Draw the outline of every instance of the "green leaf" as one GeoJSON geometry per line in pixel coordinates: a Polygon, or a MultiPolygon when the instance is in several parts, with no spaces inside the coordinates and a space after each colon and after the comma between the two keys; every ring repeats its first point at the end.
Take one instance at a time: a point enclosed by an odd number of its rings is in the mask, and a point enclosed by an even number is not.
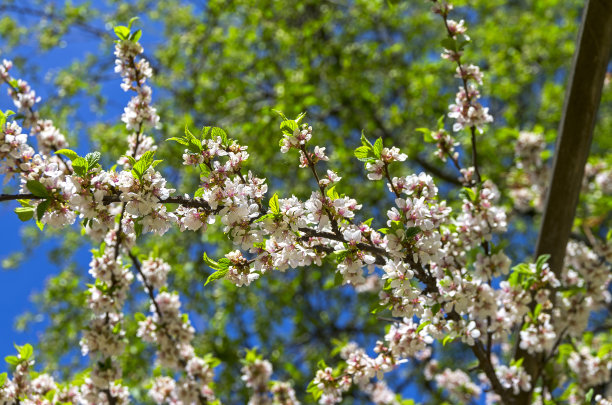
{"type": "Polygon", "coordinates": [[[292,136],[296,130],[298,130],[299,127],[297,123],[293,120],[286,120],[281,123],[280,128],[284,135],[292,136]]]}
{"type": "Polygon", "coordinates": [[[32,207],[19,207],[15,209],[15,212],[20,220],[26,222],[24,221],[28,221],[33,218],[34,212],[34,208],[32,207]]]}
{"type": "Polygon", "coordinates": [[[438,313],[441,308],[441,306],[438,302],[431,307],[432,315],[434,315],[434,316],[438,313]]]}
{"type": "Polygon", "coordinates": [[[214,127],[209,126],[205,126],[202,128],[201,137],[202,139],[206,139],[210,137],[212,132],[212,128],[214,127]]]}
{"type": "Polygon", "coordinates": [[[524,359],[522,356],[521,358],[515,361],[516,360],[512,360],[510,364],[512,366],[521,367],[524,361],[524,359]]]}
{"type": "Polygon", "coordinates": [[[329,198],[333,200],[335,200],[339,198],[339,195],[335,189],[335,185],[328,189],[326,193],[329,198]]]}
{"type": "Polygon", "coordinates": [[[585,396],[584,404],[591,404],[592,399],[594,394],[594,390],[592,387],[587,393],[585,396]]]}
{"type": "Polygon", "coordinates": [[[433,138],[432,133],[432,131],[427,128],[417,128],[416,131],[419,132],[423,133],[423,137],[425,142],[428,143],[436,143],[437,141],[433,138]]]}
{"type": "Polygon", "coordinates": [[[608,355],[612,350],[612,343],[606,343],[602,345],[597,352],[597,357],[602,358],[602,359],[608,355]]]}
{"type": "Polygon", "coordinates": [[[142,179],[142,177],[147,170],[152,164],[154,160],[155,151],[146,151],[142,156],[137,162],[133,165],[132,172],[137,179],[142,179]]]}
{"type": "Polygon", "coordinates": [[[219,279],[224,278],[227,273],[228,273],[229,269],[230,268],[226,268],[226,269],[219,270],[213,273],[208,277],[206,283],[205,281],[205,286],[212,281],[219,279]]]}
{"type": "Polygon", "coordinates": [[[174,141],[185,146],[187,146],[189,145],[189,141],[187,139],[175,137],[171,137],[171,138],[166,139],[166,141],[174,141]]]}
{"type": "Polygon", "coordinates": [[[210,267],[215,270],[218,270],[219,268],[219,264],[207,256],[207,255],[204,251],[203,255],[203,259],[204,263],[210,267]]]}
{"type": "Polygon", "coordinates": [[[211,135],[213,139],[220,137],[222,141],[222,145],[227,145],[228,143],[228,138],[227,133],[222,129],[217,127],[213,127],[215,128],[212,128],[211,135]]]}
{"type": "Polygon", "coordinates": [[[373,152],[376,157],[376,158],[380,159],[383,147],[383,145],[382,138],[379,137],[375,142],[373,148],[373,152]]]}
{"type": "Polygon", "coordinates": [[[95,168],[101,157],[101,156],[100,152],[94,151],[96,152],[88,153],[85,157],[85,159],[87,163],[87,171],[89,171],[95,168]]]}
{"type": "Polygon", "coordinates": [[[364,132],[365,131],[362,131],[361,138],[362,145],[367,147],[370,149],[374,148],[373,147],[373,146],[369,140],[365,137],[364,132]]]}
{"type": "Polygon", "coordinates": [[[135,22],[140,19],[138,18],[140,17],[135,16],[137,17],[133,17],[129,20],[128,25],[128,30],[131,30],[131,28],[134,22],[135,22]]]}
{"type": "Polygon", "coordinates": [[[39,203],[36,209],[37,219],[40,222],[44,214],[47,210],[50,204],[50,201],[48,200],[44,200],[39,203]]]}
{"type": "Polygon", "coordinates": [[[463,187],[462,190],[466,196],[471,201],[475,201],[476,199],[476,193],[472,188],[468,187],[463,187]]]}
{"type": "Polygon", "coordinates": [[[295,122],[299,125],[303,119],[306,115],[306,114],[307,113],[303,112],[299,114],[297,118],[296,116],[295,122]]]}
{"type": "Polygon", "coordinates": [[[204,188],[198,188],[194,194],[194,197],[197,198],[201,197],[205,194],[203,193],[207,190],[204,188]]]}
{"type": "Polygon", "coordinates": [[[142,35],[142,31],[143,30],[139,29],[138,30],[131,34],[128,39],[134,42],[138,42],[142,35]]]}
{"type": "Polygon", "coordinates": [[[128,37],[130,33],[130,28],[123,26],[117,26],[115,27],[114,28],[114,32],[117,36],[118,38],[122,40],[126,40],[128,37]]]}
{"type": "Polygon", "coordinates": [[[257,348],[252,348],[254,349],[247,349],[246,352],[245,357],[244,359],[246,363],[252,363],[256,361],[260,356],[257,355],[257,348]]]}
{"type": "Polygon", "coordinates": [[[136,235],[136,237],[140,237],[142,234],[143,229],[143,225],[140,221],[136,221],[135,223],[134,221],[134,231],[136,235]]]}
{"type": "Polygon", "coordinates": [[[224,257],[224,258],[219,259],[219,260],[217,263],[218,269],[221,270],[228,269],[231,263],[230,260],[224,257]]]}
{"type": "Polygon", "coordinates": [[[262,222],[263,221],[269,218],[274,218],[274,215],[272,214],[265,214],[255,220],[254,223],[262,222]]]}
{"type": "Polygon", "coordinates": [[[186,146],[187,146],[190,152],[198,154],[202,151],[202,143],[189,129],[187,125],[185,127],[185,140],[188,142],[186,146]]]}
{"type": "Polygon", "coordinates": [[[407,228],[405,234],[406,234],[406,238],[411,238],[417,235],[421,230],[418,226],[415,226],[407,228]]]}
{"type": "Polygon", "coordinates": [[[4,386],[4,384],[8,378],[7,373],[5,372],[0,374],[0,388],[4,386]]]}
{"type": "Polygon", "coordinates": [[[194,138],[197,139],[190,130],[187,124],[185,127],[185,134],[188,139],[194,138]]]}
{"type": "Polygon", "coordinates": [[[547,263],[550,258],[550,256],[549,254],[545,254],[539,256],[536,262],[536,268],[538,271],[539,272],[543,267],[545,263],[547,263]]]}
{"type": "Polygon", "coordinates": [[[440,42],[443,48],[444,47],[446,49],[457,52],[458,50],[458,45],[456,40],[451,38],[445,38],[440,42]]]}
{"type": "Polygon", "coordinates": [[[369,147],[365,146],[361,146],[357,148],[356,148],[354,152],[354,154],[357,159],[361,161],[371,161],[373,153],[369,147]]]}
{"type": "Polygon", "coordinates": [[[63,155],[70,159],[71,161],[79,157],[79,155],[75,152],[69,149],[61,149],[55,152],[56,155],[63,155]]]}
{"type": "Polygon", "coordinates": [[[39,197],[46,197],[46,198],[50,197],[50,194],[46,187],[43,184],[36,180],[29,180],[31,181],[27,181],[26,186],[27,188],[34,196],[39,197]]]}
{"type": "Polygon", "coordinates": [[[16,356],[6,356],[5,359],[6,363],[16,366],[22,361],[16,356]]]}
{"type": "Polygon", "coordinates": [[[280,214],[280,208],[278,195],[275,193],[272,197],[269,202],[269,208],[272,214],[280,214]]]}
{"type": "Polygon", "coordinates": [[[56,391],[57,390],[51,390],[46,393],[45,393],[44,397],[50,402],[48,403],[53,403],[53,399],[55,395],[56,391]]]}
{"type": "Polygon", "coordinates": [[[443,340],[442,344],[444,345],[442,346],[446,346],[446,344],[453,341],[455,339],[449,335],[447,335],[443,340]]]}
{"type": "Polygon", "coordinates": [[[83,177],[86,175],[88,167],[88,163],[85,159],[81,157],[76,157],[72,162],[72,163],[73,170],[78,176],[83,177]]]}
{"type": "Polygon", "coordinates": [[[146,320],[147,317],[142,313],[140,312],[138,312],[134,314],[134,316],[135,320],[139,322],[146,320]]]}
{"type": "Polygon", "coordinates": [[[32,345],[28,344],[24,344],[19,350],[19,351],[21,358],[27,360],[31,358],[33,354],[33,349],[32,345]]]}
{"type": "Polygon", "coordinates": [[[417,328],[416,331],[417,334],[425,327],[430,324],[431,324],[431,321],[424,321],[426,322],[421,322],[417,328]]]}

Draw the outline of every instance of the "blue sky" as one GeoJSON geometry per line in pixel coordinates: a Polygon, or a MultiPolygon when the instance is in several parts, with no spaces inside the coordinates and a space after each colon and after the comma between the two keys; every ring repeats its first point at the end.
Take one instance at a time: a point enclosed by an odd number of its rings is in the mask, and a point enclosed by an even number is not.
{"type": "MultiPolygon", "coordinates": [[[[19,332],[14,328],[17,317],[27,311],[36,311],[30,296],[35,292],[41,292],[48,278],[60,272],[61,268],[49,262],[47,254],[58,242],[52,240],[44,243],[14,269],[0,269],[0,355],[0,359],[15,352],[13,344],[33,343],[42,338],[45,322],[36,322],[27,331],[19,332]]],[[[41,53],[29,43],[20,45],[16,51],[10,53],[0,52],[0,58],[11,59],[28,54],[31,65],[37,66],[40,72],[36,75],[23,74],[14,67],[11,71],[12,76],[28,81],[37,94],[42,97],[42,104],[56,91],[45,77],[48,72],[54,72],[69,65],[74,61],[83,60],[88,52],[97,52],[101,44],[97,38],[77,32],[70,32],[66,38],[66,44],[49,52],[41,53]]],[[[14,202],[0,204],[0,221],[2,225],[0,237],[0,260],[4,260],[12,254],[23,250],[21,235],[23,224],[12,211],[18,204],[14,202]]],[[[94,122],[103,119],[118,118],[122,111],[122,105],[118,102],[109,104],[109,109],[102,118],[90,111],[87,99],[82,96],[77,114],[79,120],[86,122],[94,122]]],[[[129,98],[119,88],[120,78],[104,84],[104,92],[122,101],[129,98]]],[[[0,110],[16,110],[7,92],[7,86],[3,84],[0,88],[0,110]]],[[[89,262],[91,256],[85,248],[76,255],[77,261],[85,268],[89,262]]],[[[76,148],[78,152],[84,152],[87,145],[80,136],[80,147],[76,148]]],[[[0,372],[6,371],[7,367],[4,361],[0,361],[0,372]]],[[[35,20],[26,18],[25,25],[35,20]]],[[[71,129],[59,128],[64,133],[71,129]]],[[[112,49],[108,49],[108,54],[112,56],[112,49]]],[[[12,180],[8,186],[16,184],[12,180]]],[[[6,192],[6,187],[2,187],[2,192],[6,192]]],[[[97,24],[103,30],[102,24],[97,24]]],[[[115,73],[110,70],[109,75],[115,73]]]]}
{"type": "MultiPolygon", "coordinates": [[[[43,329],[44,323],[38,323],[36,328],[20,333],[15,330],[14,323],[17,317],[27,311],[35,310],[29,299],[32,292],[42,290],[46,279],[49,275],[57,273],[59,269],[47,261],[47,253],[54,243],[50,242],[43,245],[35,254],[24,260],[18,268],[9,270],[0,270],[0,318],[0,359],[15,352],[13,343],[21,345],[28,342],[34,343],[43,329]]],[[[20,236],[20,229],[22,224],[13,212],[13,204],[5,204],[0,205],[0,221],[2,225],[2,231],[0,235],[0,259],[5,259],[10,253],[20,251],[22,247],[20,236]]],[[[0,371],[6,371],[6,364],[0,360],[0,371]]]]}

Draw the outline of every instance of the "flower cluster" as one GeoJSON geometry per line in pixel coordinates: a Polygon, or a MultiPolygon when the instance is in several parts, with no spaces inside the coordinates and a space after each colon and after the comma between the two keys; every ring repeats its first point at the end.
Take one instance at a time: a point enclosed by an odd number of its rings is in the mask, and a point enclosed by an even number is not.
{"type": "Polygon", "coordinates": [[[244,365],[241,370],[242,374],[241,378],[245,385],[252,390],[248,405],[299,405],[300,403],[297,399],[294,390],[290,384],[286,382],[276,381],[269,381],[273,371],[272,364],[267,360],[263,359],[256,354],[255,350],[250,350],[243,361],[244,365]]]}
{"type": "Polygon", "coordinates": [[[461,403],[468,403],[474,399],[478,398],[481,394],[482,391],[480,387],[472,381],[468,374],[461,370],[452,370],[448,368],[435,375],[435,381],[439,387],[448,391],[452,398],[461,403]]]}
{"type": "Polygon", "coordinates": [[[407,154],[401,153],[399,149],[395,147],[391,148],[383,148],[380,153],[380,157],[373,162],[366,163],[366,170],[369,172],[367,176],[369,180],[378,180],[382,179],[383,175],[385,174],[386,166],[395,161],[402,162],[407,159],[407,154]]]}
{"type": "Polygon", "coordinates": [[[549,173],[548,167],[543,163],[542,154],[546,148],[546,144],[542,134],[533,132],[520,131],[515,147],[516,170],[511,173],[512,180],[510,190],[515,207],[520,210],[526,210],[532,207],[540,211],[543,207],[549,173]]]}
{"type": "Polygon", "coordinates": [[[580,387],[591,387],[600,385],[606,383],[610,378],[609,374],[612,367],[612,357],[608,352],[603,359],[593,352],[593,347],[583,346],[578,351],[574,351],[569,355],[568,364],[572,371],[576,376],[580,387]]]}
{"type": "Polygon", "coordinates": [[[524,368],[517,365],[505,366],[507,365],[499,365],[496,370],[496,373],[501,383],[504,388],[511,389],[514,394],[517,394],[521,391],[529,391],[531,388],[531,376],[525,372],[524,368]]]}
{"type": "MultiPolygon", "coordinates": [[[[121,86],[124,91],[135,90],[137,94],[129,102],[121,118],[128,130],[135,130],[139,133],[143,124],[146,123],[155,128],[159,126],[159,117],[155,109],[151,104],[151,98],[152,90],[149,86],[145,84],[147,78],[151,78],[152,70],[149,63],[146,59],[142,58],[136,62],[136,57],[143,53],[143,48],[138,42],[130,40],[121,40],[116,42],[115,51],[115,72],[120,74],[123,79],[121,86]]],[[[132,156],[135,157],[136,153],[132,156]]]]}
{"type": "MultiPolygon", "coordinates": [[[[385,147],[380,137],[373,145],[364,136],[354,155],[364,163],[369,180],[385,180],[394,205],[387,210],[383,228],[376,229],[373,219],[360,220],[361,203],[340,191],[342,177],[334,170],[319,168],[328,158],[323,147],[310,144],[314,128],[303,122],[304,114],[292,121],[283,116],[281,152],[297,151],[299,166],[310,169],[316,189],[307,198],[270,196],[265,204],[268,187],[265,180],[243,170],[250,153],[219,128],[205,127],[197,137],[186,127],[185,136],[171,139],[184,146],[183,163],[200,169],[199,187],[192,195],[176,196],[161,172],[156,170],[154,138],[144,135],[144,125],[155,127],[160,123],[146,81],[153,73],[135,36],[124,26],[115,50],[117,71],[123,78],[122,89],[136,91],[122,117],[129,132],[129,149],[120,160],[122,171],[102,169],[99,152],[82,157],[66,148],[63,138],[50,122],[40,120],[32,107],[39,101],[26,82],[14,81],[8,74],[10,63],[5,61],[0,70],[0,78],[10,84],[16,105],[39,140],[40,155],[29,144],[20,127],[2,114],[0,138],[0,173],[19,176],[21,195],[32,199],[17,211],[20,217],[59,227],[70,225],[78,219],[95,242],[103,242],[89,265],[94,282],[88,288],[88,304],[93,316],[81,339],[81,351],[92,358],[91,371],[81,386],[59,389],[49,375],[30,380],[31,362],[24,351],[15,361],[13,379],[0,384],[0,400],[35,399],[52,391],[57,399],[87,404],[123,404],[129,401],[128,388],[121,383],[122,371],[118,361],[126,346],[123,309],[135,271],[150,299],[150,315],[138,314],[138,337],[156,346],[157,363],[171,373],[154,377],[148,394],[156,404],[205,403],[216,400],[212,387],[215,359],[197,354],[192,343],[195,331],[176,294],[167,287],[170,266],[158,257],[142,261],[131,251],[141,233],[165,234],[174,225],[181,231],[199,231],[218,220],[235,247],[217,261],[203,257],[213,271],[206,283],[223,278],[238,287],[248,286],[266,273],[332,262],[336,269],[336,283],[353,285],[358,291],[377,289],[379,306],[373,312],[391,311],[390,326],[374,347],[374,357],[352,342],[340,349],[341,368],[320,367],[309,389],[322,404],[337,404],[353,385],[368,394],[374,403],[393,404],[398,400],[382,378],[403,361],[431,359],[434,340],[463,342],[477,357],[482,373],[478,385],[464,371],[438,368],[435,358],[428,362],[425,375],[457,401],[470,401],[491,389],[491,398],[526,393],[538,382],[517,360],[502,364],[496,353],[509,356],[509,342],[514,330],[521,350],[551,360],[564,337],[583,338],[590,312],[610,303],[609,285],[612,245],[587,234],[588,243],[570,242],[562,274],[554,274],[543,255],[533,263],[513,266],[494,236],[507,230],[507,217],[499,205],[500,194],[493,181],[481,181],[477,166],[461,168],[454,139],[441,128],[432,136],[441,158],[450,158],[462,175],[461,205],[452,206],[442,199],[432,177],[424,173],[393,177],[389,164],[408,159],[397,147],[385,147]],[[54,149],[70,161],[48,154],[54,149]],[[173,211],[166,203],[179,204],[173,211]],[[124,264],[130,258],[133,269],[124,264]]],[[[457,63],[457,75],[463,82],[450,113],[455,131],[469,127],[473,134],[492,119],[478,101],[482,74],[477,66],[461,64],[465,22],[447,19],[451,6],[434,1],[434,11],[443,17],[448,34],[444,55],[457,63]]],[[[295,393],[289,383],[272,381],[272,364],[249,350],[242,371],[242,379],[253,392],[249,404],[298,404],[295,393]]],[[[584,346],[561,359],[576,371],[576,380],[587,387],[609,381],[611,362],[608,352],[595,353],[584,346]]],[[[529,177],[539,171],[544,146],[538,136],[522,132],[517,149],[519,168],[529,177]]],[[[606,169],[597,173],[599,189],[609,187],[606,169]]]]}
{"type": "Polygon", "coordinates": [[[458,22],[447,17],[452,9],[452,4],[434,2],[433,11],[443,17],[447,31],[448,37],[443,43],[445,48],[442,57],[456,63],[456,76],[463,81],[455,98],[455,103],[450,105],[448,117],[454,119],[453,130],[457,132],[465,128],[477,129],[482,134],[484,125],[494,120],[488,112],[488,108],[481,105],[478,101],[480,94],[475,84],[482,84],[483,75],[478,66],[463,64],[461,59],[463,52],[463,47],[471,40],[465,33],[467,29],[463,20],[458,22]]]}
{"type": "Polygon", "coordinates": [[[150,305],[151,315],[147,317],[141,314],[138,315],[139,325],[137,335],[146,341],[155,344],[157,348],[157,361],[162,366],[183,373],[178,382],[169,376],[160,376],[155,379],[149,394],[157,404],[181,402],[190,403],[214,400],[214,393],[210,386],[213,376],[214,359],[207,357],[203,358],[197,356],[191,343],[195,332],[186,314],[180,312],[180,302],[178,294],[165,291],[159,292],[154,296],[154,290],[165,290],[167,276],[171,267],[161,259],[149,258],[140,263],[137,259],[133,258],[140,279],[150,296],[155,298],[150,305]]]}
{"type": "MultiPolygon", "coordinates": [[[[55,382],[54,378],[48,374],[34,372],[33,367],[35,363],[33,353],[33,349],[31,345],[27,344],[23,346],[16,346],[18,352],[18,356],[7,356],[7,361],[14,366],[13,379],[7,379],[5,373],[0,374],[0,403],[5,404],[49,404],[62,403],[87,404],[86,397],[86,389],[69,385],[63,386],[55,382]]],[[[119,401],[116,403],[127,403],[124,401],[119,401]]],[[[102,400],[96,403],[106,403],[102,400]]]]}
{"type": "Polygon", "coordinates": [[[27,142],[27,135],[22,133],[22,128],[14,122],[7,122],[4,118],[0,131],[0,161],[2,161],[2,165],[0,165],[0,174],[4,174],[4,183],[8,182],[14,174],[18,174],[24,172],[28,172],[30,168],[30,162],[35,155],[35,151],[27,142]]]}
{"type": "Polygon", "coordinates": [[[20,114],[24,116],[24,126],[31,128],[31,134],[36,136],[39,150],[42,155],[48,156],[54,151],[64,148],[68,146],[67,142],[64,136],[54,125],[52,121],[41,119],[38,113],[33,107],[41,101],[41,97],[35,95],[36,93],[27,82],[21,79],[16,80],[11,77],[9,71],[13,65],[11,61],[5,59],[0,66],[0,79],[9,85],[8,92],[20,114]]]}

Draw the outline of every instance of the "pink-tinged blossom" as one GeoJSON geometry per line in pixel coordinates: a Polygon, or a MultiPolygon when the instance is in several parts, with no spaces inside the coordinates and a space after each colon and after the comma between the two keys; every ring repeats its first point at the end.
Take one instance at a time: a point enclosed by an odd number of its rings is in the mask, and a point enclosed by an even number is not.
{"type": "Polygon", "coordinates": [[[551,316],[547,313],[543,312],[538,315],[536,319],[532,319],[527,323],[527,327],[520,331],[520,348],[531,354],[539,353],[543,352],[548,353],[553,347],[557,337],[553,327],[550,322],[551,316]]]}
{"type": "Polygon", "coordinates": [[[472,80],[476,82],[482,86],[483,75],[478,66],[471,64],[467,66],[457,67],[456,72],[456,77],[461,78],[467,80],[472,80]]]}
{"type": "Polygon", "coordinates": [[[382,179],[384,173],[384,169],[385,165],[383,161],[379,160],[375,161],[377,162],[371,163],[367,162],[365,167],[368,172],[369,172],[367,176],[369,180],[378,180],[382,179]]]}
{"type": "Polygon", "coordinates": [[[291,148],[299,149],[304,146],[312,137],[312,127],[307,125],[308,124],[304,124],[299,128],[295,129],[292,135],[283,134],[283,138],[281,141],[281,153],[287,153],[291,148]]]}
{"type": "Polygon", "coordinates": [[[301,405],[297,398],[295,391],[289,383],[285,382],[274,382],[270,391],[271,391],[273,397],[272,401],[274,405],[301,405]]]}
{"type": "Polygon", "coordinates": [[[171,268],[169,264],[164,261],[160,259],[152,258],[144,260],[141,264],[141,269],[147,283],[156,289],[160,289],[166,285],[167,276],[171,268]]]}
{"type": "Polygon", "coordinates": [[[161,376],[155,378],[152,386],[148,393],[151,398],[155,403],[159,405],[168,403],[172,403],[176,401],[175,394],[176,383],[174,379],[166,376],[161,376]]]}
{"type": "Polygon", "coordinates": [[[479,398],[483,390],[469,378],[471,377],[461,370],[452,370],[447,368],[441,372],[435,375],[434,380],[439,387],[448,391],[452,398],[461,403],[468,403],[479,398]]]}
{"type": "Polygon", "coordinates": [[[465,21],[461,19],[458,23],[457,21],[451,19],[447,19],[446,22],[449,33],[454,37],[458,35],[463,34],[467,31],[467,27],[465,25],[465,21]]]}
{"type": "Polygon", "coordinates": [[[477,101],[480,96],[478,90],[474,87],[470,85],[468,88],[469,93],[466,94],[464,87],[460,87],[455,99],[455,103],[449,106],[449,110],[448,117],[454,119],[453,131],[458,132],[465,128],[475,127],[482,134],[484,130],[483,127],[488,123],[493,122],[493,118],[488,112],[488,108],[483,106],[477,101]]]}
{"type": "Polygon", "coordinates": [[[531,388],[531,377],[522,367],[515,365],[509,367],[505,365],[498,365],[495,372],[502,386],[506,389],[511,389],[514,394],[517,395],[522,391],[529,391],[531,388]]]}

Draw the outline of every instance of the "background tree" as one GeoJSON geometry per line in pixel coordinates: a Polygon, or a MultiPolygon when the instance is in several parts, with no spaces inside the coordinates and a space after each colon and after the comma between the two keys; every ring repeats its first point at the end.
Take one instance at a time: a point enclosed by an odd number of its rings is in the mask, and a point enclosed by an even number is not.
{"type": "MultiPolygon", "coordinates": [[[[104,156],[120,156],[127,147],[125,131],[112,114],[102,117],[108,124],[88,125],[90,113],[81,107],[89,103],[99,112],[124,103],[103,97],[106,81],[115,86],[109,49],[113,37],[107,27],[139,14],[148,26],[157,26],[158,37],[144,44],[155,71],[154,85],[162,91],[156,102],[167,123],[183,122],[198,127],[208,123],[220,126],[251,149],[251,167],[281,174],[289,161],[269,146],[278,124],[273,108],[294,116],[304,109],[338,166],[349,169],[356,177],[343,179],[361,201],[370,202],[374,213],[390,199],[383,191],[363,183],[361,166],[352,156],[362,131],[405,150],[414,169],[425,168],[436,176],[444,194],[457,195],[459,174],[450,162],[441,165],[416,128],[436,126],[432,118],[444,115],[456,86],[452,69],[438,57],[439,42],[445,35],[425,5],[404,2],[391,6],[383,2],[360,1],[296,2],[255,1],[213,2],[183,5],[164,2],[111,3],[99,8],[92,5],[5,3],[0,28],[5,42],[4,53],[13,57],[34,48],[52,52],[65,41],[82,38],[106,51],[88,55],[50,77],[59,90],[46,104],[44,114],[70,130],[72,144],[80,141],[84,150],[91,141],[104,156]]],[[[205,289],[201,283],[211,272],[201,261],[202,252],[227,251],[222,233],[197,240],[191,235],[176,232],[170,237],[149,239],[142,247],[143,251],[156,251],[174,267],[172,284],[191,305],[189,309],[205,327],[194,344],[229,364],[218,377],[219,396],[241,403],[247,394],[238,380],[238,348],[257,345],[278,370],[285,370],[298,387],[306,385],[322,352],[330,352],[328,336],[359,336],[359,343],[373,343],[382,321],[369,314],[378,299],[368,292],[357,295],[348,288],[333,288],[333,271],[323,268],[264,279],[247,290],[221,284],[205,289]]],[[[515,261],[531,253],[540,207],[515,204],[518,192],[524,192],[527,169],[508,176],[507,168],[513,161],[519,131],[541,132],[549,143],[539,151],[543,160],[550,156],[563,102],[563,87],[571,59],[582,2],[476,1],[457,10],[468,21],[474,41],[466,50],[466,58],[481,65],[487,76],[482,91],[496,121],[478,141],[483,170],[505,193],[502,202],[513,211],[509,252],[515,261]]],[[[87,314],[75,309],[83,306],[84,263],[77,263],[50,280],[46,291],[35,298],[52,321],[40,346],[42,360],[67,375],[72,366],[58,361],[67,353],[73,364],[80,362],[80,354],[73,351],[87,314]],[[64,312],[67,303],[75,312],[64,312]]],[[[603,196],[610,191],[596,187],[582,197],[577,223],[602,236],[608,228],[612,202],[603,196]]],[[[611,90],[605,87],[588,174],[593,179],[604,162],[609,164],[610,131],[611,90]]],[[[139,381],[152,354],[143,346],[133,348],[124,365],[127,380],[139,381]]],[[[271,189],[306,197],[310,186],[306,173],[297,172],[295,182],[280,176],[271,180],[271,189]]],[[[56,262],[67,263],[81,243],[76,231],[66,236],[62,247],[53,252],[56,262]]],[[[193,174],[167,168],[165,173],[179,190],[193,189],[193,174]]],[[[431,388],[417,368],[397,379],[399,392],[410,381],[431,388]]],[[[183,132],[182,126],[166,125],[154,134],[159,141],[183,132]]],[[[16,59],[24,76],[37,73],[35,59],[16,59]]],[[[135,312],[146,307],[145,297],[135,291],[130,304],[135,312]]],[[[177,154],[181,147],[168,144],[158,151],[162,159],[177,154]]],[[[25,315],[19,323],[26,328],[32,316],[25,315]]],[[[29,237],[40,242],[41,235],[30,231],[29,237]]],[[[439,398],[444,395],[433,389],[427,394],[439,398]]]]}

